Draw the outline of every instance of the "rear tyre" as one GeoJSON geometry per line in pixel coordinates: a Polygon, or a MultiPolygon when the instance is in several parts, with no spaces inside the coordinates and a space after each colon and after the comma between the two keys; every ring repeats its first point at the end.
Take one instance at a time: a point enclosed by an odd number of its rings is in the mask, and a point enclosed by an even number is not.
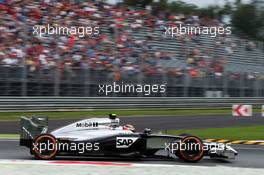
{"type": "Polygon", "coordinates": [[[186,161],[187,162],[191,162],[193,163],[198,162],[203,159],[204,153],[203,144],[202,140],[197,137],[193,136],[187,136],[180,140],[179,149],[175,154],[182,160],[186,161]]]}
{"type": "Polygon", "coordinates": [[[33,146],[31,150],[36,159],[43,160],[51,160],[55,158],[57,154],[58,150],[57,149],[57,140],[53,135],[49,134],[42,134],[38,136],[33,140],[33,146]]]}

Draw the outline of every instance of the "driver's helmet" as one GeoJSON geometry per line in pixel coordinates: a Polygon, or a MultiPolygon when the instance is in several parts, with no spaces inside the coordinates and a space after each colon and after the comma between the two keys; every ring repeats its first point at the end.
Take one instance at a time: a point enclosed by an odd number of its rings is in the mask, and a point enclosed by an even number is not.
{"type": "Polygon", "coordinates": [[[135,127],[134,126],[130,124],[127,124],[123,126],[123,130],[129,130],[134,132],[135,131],[135,127]]]}

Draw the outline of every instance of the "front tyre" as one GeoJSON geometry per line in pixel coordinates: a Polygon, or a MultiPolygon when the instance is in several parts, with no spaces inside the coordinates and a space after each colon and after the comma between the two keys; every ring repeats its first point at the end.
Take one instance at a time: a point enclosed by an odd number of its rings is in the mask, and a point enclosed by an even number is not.
{"type": "Polygon", "coordinates": [[[38,136],[33,140],[33,146],[31,150],[36,159],[43,160],[50,160],[55,158],[57,154],[58,150],[57,149],[57,140],[53,135],[49,134],[42,134],[38,136]]]}
{"type": "Polygon", "coordinates": [[[176,154],[179,158],[187,162],[191,162],[193,163],[198,162],[203,159],[204,153],[203,144],[202,140],[197,137],[193,136],[187,136],[182,139],[181,139],[179,144],[179,148],[176,154]]]}

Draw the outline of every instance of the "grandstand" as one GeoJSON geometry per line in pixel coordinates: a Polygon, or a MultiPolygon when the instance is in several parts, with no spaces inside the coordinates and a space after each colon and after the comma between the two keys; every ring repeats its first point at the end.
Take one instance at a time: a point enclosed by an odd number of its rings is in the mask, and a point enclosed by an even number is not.
{"type": "MultiPolygon", "coordinates": [[[[214,38],[206,35],[169,37],[164,35],[163,27],[173,22],[181,22],[185,25],[192,25],[196,23],[203,25],[201,20],[191,17],[184,17],[179,21],[175,21],[153,16],[146,10],[135,10],[94,1],[83,3],[60,3],[52,0],[49,4],[41,1],[27,5],[22,2],[14,4],[0,3],[0,13],[5,14],[0,16],[1,31],[0,36],[0,74],[0,95],[9,96],[102,96],[98,91],[98,85],[110,83],[114,81],[137,84],[167,84],[166,94],[154,94],[158,96],[201,97],[208,96],[257,97],[264,96],[264,52],[251,41],[235,34],[218,36],[214,38]],[[70,36],[46,36],[42,38],[32,35],[32,25],[40,24],[47,25],[49,21],[54,21],[58,24],[77,25],[99,25],[101,36],[75,38],[73,42],[69,47],[70,36]]],[[[142,94],[111,94],[115,96],[142,96],[142,94]]],[[[223,25],[217,21],[215,25],[223,25]]]]}

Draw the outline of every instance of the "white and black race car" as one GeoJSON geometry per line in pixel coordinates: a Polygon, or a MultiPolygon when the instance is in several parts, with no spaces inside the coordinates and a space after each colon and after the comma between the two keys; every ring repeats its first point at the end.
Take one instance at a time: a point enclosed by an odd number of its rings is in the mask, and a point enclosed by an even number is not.
{"type": "Polygon", "coordinates": [[[237,152],[229,145],[210,142],[204,142],[197,137],[190,135],[179,135],[179,136],[159,134],[152,134],[150,129],[146,128],[145,131],[140,133],[135,131],[135,128],[131,125],[119,126],[119,120],[115,114],[110,114],[108,118],[91,118],[78,121],[55,130],[51,132],[48,132],[48,117],[33,117],[29,118],[25,117],[21,117],[21,122],[20,145],[28,147],[30,149],[30,153],[38,159],[47,160],[53,159],[57,156],[106,156],[112,156],[147,157],[163,157],[179,158],[182,160],[189,162],[198,162],[205,156],[209,156],[210,158],[233,159],[237,156],[237,152]],[[161,154],[158,152],[164,152],[161,154]]]}

